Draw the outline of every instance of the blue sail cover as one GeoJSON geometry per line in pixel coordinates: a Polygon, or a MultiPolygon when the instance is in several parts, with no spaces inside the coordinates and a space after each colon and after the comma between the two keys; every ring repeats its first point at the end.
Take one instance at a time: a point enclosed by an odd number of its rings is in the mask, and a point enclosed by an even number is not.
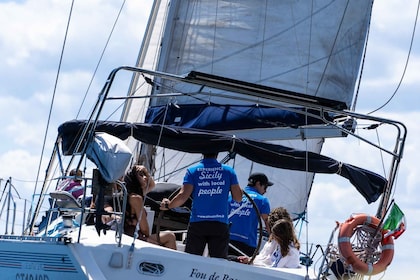
{"type": "MultiPolygon", "coordinates": [[[[195,129],[170,126],[165,126],[153,124],[99,121],[96,127],[95,132],[106,132],[123,140],[131,136],[141,142],[188,153],[217,152],[227,151],[235,153],[255,162],[277,168],[328,174],[337,174],[349,180],[369,203],[376,201],[382,193],[387,183],[386,179],[379,175],[364,169],[348,164],[339,162],[331,158],[319,154],[306,151],[297,150],[280,145],[276,145],[259,141],[234,137],[228,134],[195,129]]],[[[58,129],[59,136],[62,140],[63,153],[68,155],[74,153],[74,145],[78,140],[87,121],[76,120],[63,123],[58,129]]]]}
{"type": "MultiPolygon", "coordinates": [[[[266,106],[258,105],[247,106],[243,105],[232,105],[210,104],[206,105],[196,104],[184,104],[181,106],[171,104],[167,106],[153,106],[148,109],[145,120],[146,123],[159,124],[174,125],[186,128],[194,128],[218,131],[235,130],[254,128],[283,127],[297,127],[304,125],[318,124],[322,123],[319,119],[306,117],[301,113],[266,106]]],[[[327,119],[332,120],[326,113],[323,117],[327,119]]],[[[302,111],[303,109],[296,108],[297,111],[302,111]]],[[[315,115],[320,113],[313,110],[315,115]]]]}

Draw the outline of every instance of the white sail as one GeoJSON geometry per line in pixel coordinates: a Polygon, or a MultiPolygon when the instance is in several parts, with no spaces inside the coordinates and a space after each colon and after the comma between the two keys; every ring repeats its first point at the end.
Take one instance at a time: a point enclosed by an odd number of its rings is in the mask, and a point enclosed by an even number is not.
{"type": "MultiPolygon", "coordinates": [[[[335,102],[341,107],[350,108],[358,75],[369,23],[372,1],[259,1],[255,0],[233,1],[156,1],[139,58],[138,67],[179,75],[196,71],[276,88],[295,93],[314,96],[335,102]]],[[[273,207],[284,206],[296,215],[304,215],[313,179],[313,173],[275,169],[242,160],[239,156],[233,164],[244,186],[249,174],[254,171],[264,171],[275,184],[267,193],[273,207]]],[[[244,106],[272,105],[279,106],[277,101],[257,97],[247,98],[223,91],[223,97],[209,94],[217,91],[204,89],[194,85],[178,87],[173,81],[154,80],[158,85],[150,92],[141,92],[139,84],[133,83],[130,95],[147,94],[158,95],[183,93],[174,97],[152,99],[150,106],[163,108],[169,104],[179,106],[194,104],[205,107],[208,103],[244,106]]],[[[317,153],[321,151],[324,137],[331,136],[320,133],[315,136],[286,122],[279,130],[277,125],[264,129],[231,127],[230,133],[317,153]],[[285,132],[284,126],[293,126],[291,134],[285,132]]],[[[155,163],[157,178],[182,183],[183,172],[173,173],[178,169],[189,165],[197,159],[165,151],[165,158],[155,163]],[[166,163],[170,157],[175,164],[166,163]],[[165,172],[158,166],[165,166],[165,172]]],[[[134,100],[124,113],[123,121],[144,122],[145,113],[139,114],[141,100],[134,100]]],[[[220,109],[211,114],[224,114],[220,109]]],[[[174,119],[172,123],[165,117],[168,124],[177,124],[174,119]]],[[[246,112],[248,119],[251,113],[246,112]]],[[[199,116],[202,120],[207,116],[199,116]]]]}
{"type": "Polygon", "coordinates": [[[292,91],[342,101],[350,108],[356,79],[357,79],[371,12],[372,2],[360,0],[352,1],[263,1],[248,0],[240,1],[208,1],[162,1],[158,11],[158,15],[167,15],[150,26],[151,39],[143,48],[139,66],[149,70],[151,65],[155,70],[173,74],[185,74],[192,70],[265,85],[292,91]]]}

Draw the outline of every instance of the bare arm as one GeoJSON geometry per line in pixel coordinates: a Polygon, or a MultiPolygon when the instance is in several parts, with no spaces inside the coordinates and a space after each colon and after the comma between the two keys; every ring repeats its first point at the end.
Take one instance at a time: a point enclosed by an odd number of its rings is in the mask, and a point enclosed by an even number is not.
{"type": "Polygon", "coordinates": [[[147,178],[147,182],[149,187],[149,190],[152,190],[155,186],[155,182],[153,178],[150,174],[146,168],[144,168],[144,172],[145,172],[147,178]]]}
{"type": "Polygon", "coordinates": [[[136,219],[139,220],[140,218],[140,229],[141,233],[148,237],[150,232],[148,223],[147,219],[147,215],[146,211],[143,206],[143,199],[141,196],[137,195],[133,195],[129,197],[129,201],[131,208],[132,213],[134,212],[135,216],[136,214],[136,219]]]}
{"type": "Polygon", "coordinates": [[[265,227],[269,235],[271,233],[271,229],[270,229],[268,221],[268,214],[261,214],[261,218],[263,219],[265,227]]]}
{"type": "Polygon", "coordinates": [[[242,197],[243,193],[241,188],[240,188],[239,184],[234,184],[236,185],[231,185],[231,192],[233,200],[237,201],[235,202],[240,202],[242,201],[242,197]]]}
{"type": "Polygon", "coordinates": [[[181,188],[178,194],[171,200],[164,198],[161,203],[161,210],[165,210],[178,207],[184,204],[190,196],[193,190],[193,185],[189,184],[184,184],[181,188]]]}

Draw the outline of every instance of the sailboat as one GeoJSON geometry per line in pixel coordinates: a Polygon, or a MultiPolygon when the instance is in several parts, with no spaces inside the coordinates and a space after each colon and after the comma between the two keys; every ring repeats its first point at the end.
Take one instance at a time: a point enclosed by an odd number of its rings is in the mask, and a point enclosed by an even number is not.
{"type": "MultiPolygon", "coordinates": [[[[135,277],[143,279],[345,279],[382,273],[392,261],[395,237],[382,227],[393,203],[391,196],[395,179],[402,156],[407,130],[401,122],[358,113],[354,109],[355,92],[365,50],[373,1],[360,0],[348,1],[261,1],[253,0],[231,1],[177,1],[155,0],[136,65],[118,67],[111,71],[87,119],[67,121],[60,126],[39,199],[33,206],[27,228],[23,235],[0,235],[0,267],[5,279],[115,279],[119,277],[135,277]],[[283,206],[289,211],[297,225],[308,226],[307,207],[316,173],[345,178],[369,204],[378,203],[377,212],[353,214],[349,208],[349,218],[331,229],[331,235],[302,251],[301,266],[297,268],[279,268],[252,266],[221,259],[191,255],[182,251],[182,238],[175,251],[128,236],[123,232],[124,206],[112,214],[122,216],[114,228],[104,225],[99,218],[103,213],[84,204],[91,188],[97,187],[100,198],[106,185],[116,183],[120,186],[119,196],[126,202],[125,185],[118,180],[132,164],[143,164],[151,171],[157,183],[157,190],[172,193],[179,188],[186,168],[197,162],[204,151],[219,153],[221,162],[231,165],[242,180],[253,172],[264,171],[274,183],[267,193],[272,208],[283,206]],[[321,154],[323,143],[337,139],[354,138],[388,156],[389,171],[385,177],[362,166],[356,166],[321,154]],[[79,202],[64,192],[51,191],[50,185],[57,186],[72,168],[85,170],[83,199],[79,202]],[[375,144],[370,138],[377,127],[387,127],[396,138],[390,149],[375,144]],[[40,227],[39,221],[46,195],[53,201],[45,227],[40,227]],[[119,81],[131,76],[131,83],[125,88],[119,81]],[[319,253],[320,265],[314,266],[315,253],[319,253]],[[363,136],[359,126],[364,127],[369,136],[363,136]],[[53,220],[51,213],[58,213],[58,218],[53,220]],[[320,246],[327,243],[322,250],[314,252],[320,246]]],[[[169,219],[157,207],[159,198],[151,195],[146,200],[150,215],[157,214],[150,222],[153,230],[168,229],[181,234],[188,213],[169,213],[169,219]]]]}

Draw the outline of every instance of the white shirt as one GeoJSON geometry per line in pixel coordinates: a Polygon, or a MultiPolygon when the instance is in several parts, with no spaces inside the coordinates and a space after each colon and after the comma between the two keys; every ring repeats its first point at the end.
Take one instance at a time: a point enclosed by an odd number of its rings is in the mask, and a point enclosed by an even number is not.
{"type": "Polygon", "coordinates": [[[289,246],[289,253],[285,256],[281,255],[280,245],[274,240],[265,243],[261,251],[255,258],[253,263],[258,266],[274,267],[295,268],[299,268],[299,250],[294,247],[292,243],[289,246]]]}

